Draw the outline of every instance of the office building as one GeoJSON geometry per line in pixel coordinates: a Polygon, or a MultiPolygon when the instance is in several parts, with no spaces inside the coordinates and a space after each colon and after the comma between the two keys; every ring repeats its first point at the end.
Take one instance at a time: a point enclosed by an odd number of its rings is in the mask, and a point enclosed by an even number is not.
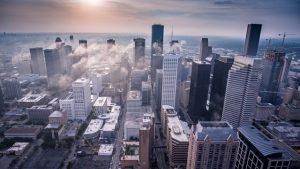
{"type": "Polygon", "coordinates": [[[244,55],[249,56],[256,56],[258,49],[259,44],[260,36],[262,25],[260,24],[248,24],[246,37],[244,47],[244,55]]]}
{"type": "Polygon", "coordinates": [[[162,91],[162,97],[161,104],[164,105],[169,105],[173,107],[177,110],[178,108],[178,100],[179,102],[178,94],[179,86],[181,79],[180,74],[181,76],[181,62],[182,58],[179,54],[169,53],[164,57],[163,62],[163,72],[162,91]]]}
{"type": "Polygon", "coordinates": [[[86,129],[84,133],[83,134],[84,138],[87,139],[93,139],[99,137],[100,131],[102,128],[104,123],[102,119],[92,119],[86,129]]]}
{"type": "Polygon", "coordinates": [[[141,94],[142,96],[142,105],[150,105],[151,101],[151,86],[150,82],[142,82],[141,94]]]}
{"type": "Polygon", "coordinates": [[[270,103],[274,105],[278,105],[279,103],[278,93],[280,88],[281,78],[283,72],[283,68],[285,59],[285,52],[281,51],[267,49],[265,52],[265,55],[263,63],[262,80],[260,90],[261,103],[270,103]]]}
{"type": "Polygon", "coordinates": [[[72,83],[73,92],[74,104],[75,119],[85,120],[89,115],[91,110],[91,95],[90,86],[90,82],[89,80],[84,78],[79,78],[81,79],[78,79],[72,83]]]}
{"type": "Polygon", "coordinates": [[[208,40],[208,38],[202,38],[201,41],[200,52],[201,50],[200,54],[201,52],[200,59],[201,61],[205,61],[205,60],[209,55],[208,40]]]}
{"type": "Polygon", "coordinates": [[[142,61],[143,58],[145,58],[145,39],[143,38],[135,38],[134,41],[135,44],[134,49],[134,59],[135,59],[134,63],[136,64],[141,61],[142,61]]]}
{"type": "Polygon", "coordinates": [[[161,103],[162,91],[162,87],[163,73],[162,69],[157,69],[156,72],[155,80],[154,89],[154,96],[157,110],[156,108],[156,111],[160,111],[161,109],[161,103]]]}
{"type": "Polygon", "coordinates": [[[130,86],[131,90],[141,90],[142,85],[142,81],[147,81],[148,76],[147,75],[147,70],[145,69],[134,69],[131,71],[130,80],[130,86]]]}
{"type": "Polygon", "coordinates": [[[191,129],[193,130],[189,138],[189,144],[187,164],[187,169],[208,169],[212,168],[217,169],[229,169],[233,168],[235,159],[236,151],[238,144],[237,134],[227,122],[219,121],[201,121],[195,126],[191,129]]]}
{"type": "Polygon", "coordinates": [[[113,39],[108,39],[107,41],[107,45],[115,45],[115,40],[113,39]]]}
{"type": "Polygon", "coordinates": [[[189,145],[188,138],[188,134],[190,133],[188,125],[186,122],[181,121],[177,115],[170,113],[172,114],[164,114],[168,116],[165,116],[165,117],[167,125],[166,134],[166,140],[167,152],[168,152],[170,168],[186,168],[188,153],[188,143],[189,145]]]}
{"type": "Polygon", "coordinates": [[[52,106],[48,105],[38,105],[36,106],[32,106],[31,108],[27,108],[26,110],[28,114],[28,117],[29,121],[34,123],[39,124],[48,123],[48,118],[51,113],[53,113],[54,109],[52,106]]]}
{"type": "Polygon", "coordinates": [[[87,48],[87,40],[79,40],[79,46],[82,46],[83,48],[87,48]]]}
{"type": "Polygon", "coordinates": [[[210,77],[211,65],[205,62],[201,61],[194,61],[192,65],[191,83],[190,87],[189,102],[188,109],[188,113],[194,124],[198,122],[198,120],[207,120],[211,118],[209,114],[207,114],[207,107],[206,109],[207,104],[208,92],[210,81],[210,77]]]}
{"type": "Polygon", "coordinates": [[[30,48],[31,65],[31,69],[33,74],[37,74],[41,76],[45,76],[47,75],[45,62],[45,58],[43,50],[43,48],[30,48]]]}
{"type": "Polygon", "coordinates": [[[9,79],[4,79],[2,82],[2,86],[4,98],[7,99],[17,99],[21,98],[22,95],[21,90],[21,86],[18,80],[14,78],[7,78],[9,79]]]}
{"type": "Polygon", "coordinates": [[[142,125],[139,131],[139,164],[141,168],[146,169],[150,169],[151,167],[150,162],[152,154],[152,149],[154,138],[154,116],[153,116],[149,114],[144,114],[142,125]]]}
{"type": "Polygon", "coordinates": [[[29,94],[25,96],[17,101],[19,107],[22,108],[29,108],[36,105],[42,105],[47,104],[48,98],[46,94],[29,94]]]}
{"type": "Polygon", "coordinates": [[[215,120],[219,120],[220,119],[223,107],[225,94],[227,81],[228,75],[228,73],[234,61],[234,58],[232,57],[219,57],[221,58],[215,60],[214,64],[212,81],[211,84],[210,99],[210,103],[209,105],[210,111],[215,112],[216,112],[218,116],[217,119],[213,119],[215,120]]]}
{"type": "Polygon", "coordinates": [[[67,118],[66,113],[65,111],[55,111],[51,113],[48,118],[49,122],[49,124],[54,125],[59,125],[59,126],[63,125],[67,122],[67,118]]]}
{"type": "Polygon", "coordinates": [[[140,112],[142,107],[142,99],[141,92],[137,90],[132,90],[134,91],[129,91],[127,95],[126,106],[127,109],[125,110],[128,112],[140,112]]]}
{"type": "Polygon", "coordinates": [[[67,95],[59,100],[60,109],[65,111],[67,115],[67,119],[70,120],[74,120],[75,118],[75,109],[74,111],[75,107],[74,106],[75,102],[73,96],[73,94],[71,93],[67,95]]]}
{"type": "Polygon", "coordinates": [[[257,121],[271,121],[273,117],[275,114],[276,107],[270,103],[263,103],[259,101],[256,104],[256,109],[254,113],[253,118],[254,119],[257,121]]]}
{"type": "Polygon", "coordinates": [[[98,97],[93,106],[93,109],[96,116],[98,116],[108,112],[109,107],[111,104],[111,97],[98,97]]]}
{"type": "Polygon", "coordinates": [[[250,124],[252,115],[255,110],[256,101],[258,94],[259,89],[260,79],[259,75],[261,71],[261,59],[238,56],[236,56],[233,65],[229,71],[227,84],[226,89],[224,104],[222,115],[222,121],[228,121],[231,126],[235,129],[237,129],[237,127],[250,124]]]}
{"type": "Polygon", "coordinates": [[[62,71],[62,69],[61,71],[62,65],[61,58],[59,52],[57,48],[53,49],[45,49],[44,52],[46,66],[47,74],[48,78],[52,78],[56,75],[60,75],[62,71]]]}
{"type": "Polygon", "coordinates": [[[287,87],[288,85],[288,76],[289,72],[292,59],[292,55],[286,55],[285,58],[283,69],[283,70],[280,81],[281,81],[281,85],[280,85],[283,89],[287,87]]]}
{"type": "Polygon", "coordinates": [[[104,87],[103,83],[104,75],[96,72],[91,72],[90,78],[92,82],[92,94],[99,96],[102,93],[103,89],[103,85],[104,87]]]}
{"type": "Polygon", "coordinates": [[[4,133],[4,137],[8,139],[14,139],[18,138],[25,139],[33,139],[33,140],[37,139],[38,134],[40,133],[43,127],[38,125],[16,125],[11,128],[5,131],[4,133]]]}
{"type": "Polygon", "coordinates": [[[283,102],[279,109],[279,117],[280,117],[286,120],[292,121],[296,121],[300,120],[300,86],[295,86],[297,89],[290,87],[286,88],[285,94],[284,97],[283,102]]]}
{"type": "Polygon", "coordinates": [[[281,168],[289,168],[290,164],[291,164],[292,158],[289,153],[287,149],[283,149],[278,142],[268,137],[263,133],[253,126],[245,126],[238,128],[238,134],[239,144],[237,152],[235,164],[234,168],[237,169],[260,168],[264,169],[281,168]]]}
{"type": "Polygon", "coordinates": [[[152,24],[151,49],[151,78],[154,79],[155,79],[156,68],[157,69],[161,69],[162,63],[162,58],[159,57],[162,56],[163,52],[163,48],[164,30],[164,26],[159,24],[154,24],[153,26],[152,24]],[[152,56],[157,55],[154,57],[152,56]]]}
{"type": "Polygon", "coordinates": [[[151,57],[151,79],[155,79],[156,71],[156,70],[161,69],[162,69],[163,65],[163,60],[164,58],[162,54],[153,54],[151,57]]]}

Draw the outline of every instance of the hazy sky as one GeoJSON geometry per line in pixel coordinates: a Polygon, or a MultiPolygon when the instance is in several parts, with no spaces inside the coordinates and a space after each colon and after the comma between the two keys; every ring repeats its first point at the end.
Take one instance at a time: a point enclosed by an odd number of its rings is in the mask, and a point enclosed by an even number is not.
{"type": "Polygon", "coordinates": [[[300,34],[300,0],[0,0],[0,31],[13,32],[109,32],[150,33],[152,23],[160,23],[166,26],[165,33],[170,34],[172,25],[174,28],[174,34],[183,35],[215,35],[234,36],[245,37],[247,23],[263,23],[262,35],[266,37],[272,36],[276,37],[278,33],[284,32],[300,34]]]}

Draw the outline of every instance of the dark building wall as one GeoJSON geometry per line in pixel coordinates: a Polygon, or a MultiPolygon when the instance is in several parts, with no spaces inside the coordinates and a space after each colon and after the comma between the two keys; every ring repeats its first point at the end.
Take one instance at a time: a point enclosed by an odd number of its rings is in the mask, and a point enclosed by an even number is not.
{"type": "Polygon", "coordinates": [[[260,24],[248,24],[246,37],[245,41],[244,50],[244,54],[250,56],[256,56],[258,48],[260,36],[261,30],[262,25],[260,24]]]}
{"type": "Polygon", "coordinates": [[[222,110],[224,102],[224,100],[226,89],[228,74],[229,71],[234,61],[234,58],[221,57],[221,58],[215,60],[214,65],[212,82],[211,86],[210,103],[210,110],[217,112],[220,116],[221,117],[222,110]]]}
{"type": "Polygon", "coordinates": [[[261,86],[260,93],[261,98],[263,103],[271,103],[274,105],[278,105],[278,95],[279,87],[281,82],[281,78],[283,71],[284,62],[285,58],[285,52],[276,51],[272,50],[268,50],[265,52],[265,56],[264,60],[261,86]]]}
{"type": "Polygon", "coordinates": [[[156,24],[152,25],[151,50],[151,78],[154,79],[155,79],[156,69],[160,69],[162,68],[162,64],[163,58],[162,59],[163,48],[164,30],[164,26],[159,24],[156,24]],[[156,57],[153,56],[156,55],[156,57]]]}
{"type": "Polygon", "coordinates": [[[202,38],[201,43],[201,47],[200,45],[201,49],[201,56],[200,57],[202,58],[200,58],[203,62],[207,56],[208,58],[209,53],[208,40],[208,38],[202,38]]]}
{"type": "Polygon", "coordinates": [[[199,120],[205,120],[209,118],[209,116],[207,113],[206,107],[208,94],[208,90],[210,81],[210,75],[211,65],[204,62],[193,62],[192,67],[191,83],[190,87],[189,104],[188,109],[188,113],[190,117],[195,124],[199,120]]]}

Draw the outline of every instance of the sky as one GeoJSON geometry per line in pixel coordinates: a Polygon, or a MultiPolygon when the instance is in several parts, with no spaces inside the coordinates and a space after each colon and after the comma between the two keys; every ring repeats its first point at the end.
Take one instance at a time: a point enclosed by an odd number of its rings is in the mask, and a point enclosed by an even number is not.
{"type": "Polygon", "coordinates": [[[0,0],[0,32],[85,32],[108,33],[143,33],[150,34],[152,23],[159,23],[165,25],[165,33],[170,35],[172,26],[175,35],[192,35],[201,36],[206,35],[221,36],[244,37],[248,23],[259,23],[263,24],[262,33],[262,37],[275,37],[284,32],[296,34],[296,36],[300,37],[300,0],[0,0]]]}

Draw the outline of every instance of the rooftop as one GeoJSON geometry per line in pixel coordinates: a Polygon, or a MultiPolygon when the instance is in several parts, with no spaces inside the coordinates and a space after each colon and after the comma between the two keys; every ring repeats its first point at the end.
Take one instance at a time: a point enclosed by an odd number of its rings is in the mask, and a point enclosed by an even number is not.
{"type": "Polygon", "coordinates": [[[136,90],[133,90],[128,92],[127,100],[141,100],[141,95],[140,91],[136,90]]]}
{"type": "Polygon", "coordinates": [[[99,107],[106,106],[109,104],[109,100],[111,100],[111,98],[109,97],[98,97],[98,98],[95,102],[93,106],[99,107]]]}
{"type": "Polygon", "coordinates": [[[168,117],[168,128],[172,129],[171,130],[171,134],[170,132],[172,138],[177,140],[181,142],[188,142],[188,132],[184,126],[186,125],[187,127],[187,123],[180,120],[178,116],[173,116],[175,117],[168,117]]]}
{"type": "Polygon", "coordinates": [[[100,156],[111,156],[113,152],[114,146],[113,144],[101,144],[99,149],[98,154],[100,156]]]}
{"type": "Polygon", "coordinates": [[[92,119],[89,124],[87,128],[84,133],[84,135],[92,134],[97,132],[100,131],[103,125],[103,120],[99,119],[92,119]]]}
{"type": "Polygon", "coordinates": [[[269,156],[274,155],[281,154],[285,153],[285,150],[284,150],[277,145],[273,140],[265,136],[263,133],[253,126],[246,126],[242,127],[239,127],[238,129],[241,134],[258,150],[261,154],[265,156],[269,156]]]}
{"type": "Polygon", "coordinates": [[[78,79],[72,83],[72,86],[82,86],[89,85],[89,81],[90,83],[89,79],[84,78],[80,78],[78,79]]]}
{"type": "Polygon", "coordinates": [[[5,134],[19,134],[17,133],[28,134],[35,133],[39,131],[40,131],[41,127],[41,126],[30,125],[26,126],[28,125],[23,125],[21,126],[15,126],[5,131],[5,134]]]}
{"type": "Polygon", "coordinates": [[[59,111],[55,111],[49,115],[49,117],[54,118],[58,118],[63,117],[63,113],[59,111]]]}
{"type": "Polygon", "coordinates": [[[237,138],[237,137],[236,133],[228,123],[223,121],[201,121],[200,123],[199,121],[196,127],[196,131],[197,139],[200,140],[204,140],[208,138],[214,141],[225,141],[229,139],[229,138],[233,138],[235,141],[237,138]]]}
{"type": "Polygon", "coordinates": [[[48,96],[45,94],[29,94],[27,95],[22,98],[17,101],[19,102],[38,102],[48,96]]]}

